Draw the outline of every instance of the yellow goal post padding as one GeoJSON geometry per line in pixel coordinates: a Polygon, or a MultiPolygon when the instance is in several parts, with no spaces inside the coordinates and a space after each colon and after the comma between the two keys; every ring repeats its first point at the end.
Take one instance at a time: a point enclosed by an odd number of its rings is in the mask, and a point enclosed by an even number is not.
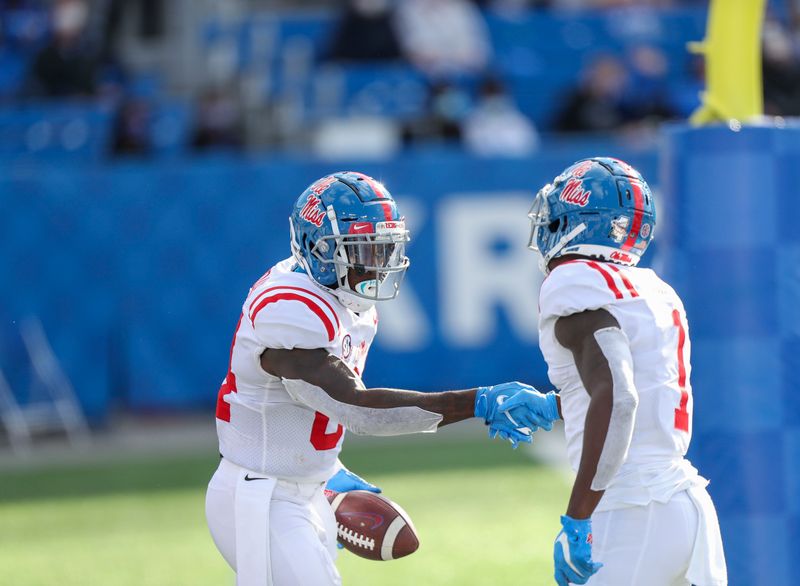
{"type": "Polygon", "coordinates": [[[711,0],[706,36],[702,42],[689,44],[689,51],[703,54],[705,58],[706,90],[701,93],[702,105],[692,114],[690,121],[694,126],[734,119],[743,121],[763,115],[762,65],[761,60],[761,33],[763,24],[766,0],[711,0]]]}

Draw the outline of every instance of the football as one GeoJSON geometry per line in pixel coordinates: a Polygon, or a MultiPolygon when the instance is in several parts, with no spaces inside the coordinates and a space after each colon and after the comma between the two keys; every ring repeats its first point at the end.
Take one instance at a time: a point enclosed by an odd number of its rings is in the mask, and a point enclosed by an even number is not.
{"type": "Polygon", "coordinates": [[[409,555],[418,549],[419,543],[416,531],[408,514],[397,504],[379,494],[361,490],[339,492],[325,491],[335,514],[337,524],[338,540],[347,550],[367,559],[381,561],[396,559],[409,555]]]}

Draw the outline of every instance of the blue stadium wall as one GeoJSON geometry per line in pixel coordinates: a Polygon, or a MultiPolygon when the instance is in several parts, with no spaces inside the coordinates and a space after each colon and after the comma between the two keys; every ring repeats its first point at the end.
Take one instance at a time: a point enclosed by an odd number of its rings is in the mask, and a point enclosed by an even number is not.
{"type": "MultiPolygon", "coordinates": [[[[0,365],[15,389],[24,393],[28,368],[18,337],[18,321],[32,315],[39,316],[91,419],[99,424],[116,407],[145,413],[205,408],[210,414],[219,385],[226,372],[231,337],[248,287],[272,264],[288,256],[288,213],[295,198],[315,177],[355,165],[286,158],[251,160],[219,157],[172,163],[132,163],[85,167],[18,162],[4,168],[0,182],[4,212],[0,217],[0,276],[0,365]]],[[[358,169],[380,178],[395,194],[413,232],[409,253],[412,263],[398,299],[382,307],[378,336],[365,371],[366,384],[436,390],[518,379],[546,385],[546,371],[536,344],[537,297],[540,280],[535,254],[526,250],[528,224],[526,215],[536,189],[577,158],[610,151],[655,176],[656,152],[637,152],[604,143],[563,149],[528,160],[479,160],[449,151],[419,152],[381,163],[356,165],[358,169]]]]}

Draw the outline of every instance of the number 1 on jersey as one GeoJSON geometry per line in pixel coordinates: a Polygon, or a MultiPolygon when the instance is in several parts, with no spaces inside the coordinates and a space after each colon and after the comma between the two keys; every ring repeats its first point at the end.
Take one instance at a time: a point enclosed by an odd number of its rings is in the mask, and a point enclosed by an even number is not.
{"type": "Polygon", "coordinates": [[[678,343],[677,348],[678,370],[678,383],[681,395],[680,399],[679,408],[675,409],[674,427],[679,430],[689,432],[688,394],[686,387],[686,373],[684,353],[684,348],[686,340],[686,329],[681,318],[680,312],[677,308],[672,311],[673,323],[678,329],[678,343]]]}

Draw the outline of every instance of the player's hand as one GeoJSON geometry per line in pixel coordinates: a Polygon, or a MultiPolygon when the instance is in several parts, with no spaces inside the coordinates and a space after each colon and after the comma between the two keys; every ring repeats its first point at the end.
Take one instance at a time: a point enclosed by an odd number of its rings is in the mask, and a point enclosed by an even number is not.
{"type": "MultiPolygon", "coordinates": [[[[354,490],[365,490],[376,493],[380,493],[382,489],[368,482],[359,476],[345,468],[342,468],[328,480],[324,490],[335,492],[346,492],[354,490]]],[[[337,548],[341,550],[345,548],[341,542],[337,541],[337,548]]]]}
{"type": "Polygon", "coordinates": [[[591,519],[576,519],[563,515],[561,517],[562,531],[558,534],[554,544],[555,582],[560,586],[567,586],[571,583],[584,585],[604,564],[592,561],[592,538],[591,519]]]}
{"type": "Polygon", "coordinates": [[[557,400],[555,392],[544,393],[534,390],[522,390],[501,402],[497,410],[499,414],[505,414],[510,423],[517,428],[529,428],[532,433],[540,427],[547,431],[552,430],[552,423],[560,418],[557,400]]]}
{"type": "Polygon", "coordinates": [[[491,440],[498,437],[511,443],[513,450],[517,448],[520,442],[528,443],[532,443],[532,435],[522,430],[514,429],[504,425],[500,427],[493,424],[489,428],[488,435],[491,440]]]}
{"type": "Polygon", "coordinates": [[[325,489],[335,492],[346,492],[354,490],[364,490],[376,493],[380,493],[381,489],[375,485],[371,484],[352,472],[345,468],[342,468],[327,481],[325,489]]]}
{"type": "Polygon", "coordinates": [[[536,390],[529,385],[517,382],[509,382],[487,387],[479,387],[476,396],[474,413],[476,417],[483,418],[485,423],[490,426],[488,433],[490,439],[499,436],[510,441],[515,449],[519,442],[531,442],[530,430],[524,430],[510,424],[510,418],[498,412],[498,408],[503,401],[523,390],[536,390]]]}

